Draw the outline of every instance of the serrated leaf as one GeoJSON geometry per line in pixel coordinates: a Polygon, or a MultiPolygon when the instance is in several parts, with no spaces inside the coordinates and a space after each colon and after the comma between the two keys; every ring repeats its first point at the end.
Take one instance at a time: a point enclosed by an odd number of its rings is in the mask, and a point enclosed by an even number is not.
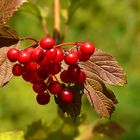
{"type": "Polygon", "coordinates": [[[0,28],[0,87],[4,86],[12,77],[13,76],[12,71],[13,63],[8,60],[7,55],[7,51],[11,48],[16,47],[14,48],[18,48],[19,45],[18,40],[19,42],[18,37],[18,36],[16,32],[15,30],[14,32],[14,30],[7,26],[4,26],[0,28]]]}
{"type": "Polygon", "coordinates": [[[0,133],[0,140],[25,140],[24,137],[24,133],[21,131],[14,131],[16,132],[12,131],[10,132],[6,132],[0,133]]]}
{"type": "Polygon", "coordinates": [[[77,86],[73,86],[69,88],[72,92],[73,94],[73,102],[68,104],[66,104],[60,100],[60,98],[55,97],[55,100],[61,110],[65,113],[66,111],[67,115],[68,115],[72,117],[72,118],[76,118],[80,113],[81,109],[81,97],[82,95],[80,93],[81,89],[80,85],[79,87],[77,86]]]}
{"type": "Polygon", "coordinates": [[[0,48],[0,87],[2,87],[7,84],[7,83],[12,77],[13,76],[12,72],[12,68],[14,64],[15,63],[10,62],[7,57],[7,52],[9,49],[14,47],[17,48],[19,44],[14,44],[16,45],[13,45],[9,47],[4,47],[0,48]]]}
{"type": "Polygon", "coordinates": [[[85,72],[87,76],[88,77],[93,79],[97,79],[103,82],[104,83],[115,85],[122,86],[125,84],[126,84],[126,76],[123,70],[119,65],[118,63],[111,55],[104,52],[98,49],[97,48],[95,52],[91,57],[89,61],[80,63],[80,67],[82,67],[85,72]]]}
{"type": "Polygon", "coordinates": [[[0,0],[0,26],[4,25],[9,19],[11,17],[12,17],[13,14],[18,8],[19,7],[25,2],[28,0],[0,0]]]}
{"type": "MultiPolygon", "coordinates": [[[[92,79],[87,79],[87,81],[85,85],[84,93],[87,97],[90,103],[94,108],[97,113],[104,117],[111,117],[112,114],[115,108],[114,103],[115,102],[116,102],[114,98],[112,99],[113,98],[109,98],[105,95],[106,93],[104,92],[109,92],[104,90],[105,86],[104,84],[99,81],[92,79]]],[[[107,91],[107,88],[106,89],[107,91]]]]}
{"type": "Polygon", "coordinates": [[[7,47],[17,43],[19,40],[17,32],[11,28],[7,26],[4,26],[0,27],[0,48],[6,46],[4,47],[8,46],[7,47]]]}
{"type": "Polygon", "coordinates": [[[101,123],[103,124],[98,124],[94,127],[93,132],[93,133],[106,136],[113,138],[119,136],[125,132],[124,128],[121,128],[123,127],[118,124],[118,123],[110,121],[111,122],[101,123]]]}
{"type": "Polygon", "coordinates": [[[39,8],[36,4],[30,3],[25,3],[23,7],[22,6],[20,10],[24,12],[26,12],[35,16],[39,18],[40,20],[41,18],[41,12],[39,8]]]}

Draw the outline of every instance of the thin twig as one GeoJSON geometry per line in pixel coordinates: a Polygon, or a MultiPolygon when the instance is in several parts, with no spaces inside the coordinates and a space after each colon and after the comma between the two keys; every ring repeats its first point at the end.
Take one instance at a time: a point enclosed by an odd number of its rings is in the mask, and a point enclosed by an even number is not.
{"type": "Polygon", "coordinates": [[[47,26],[46,20],[44,16],[41,17],[42,26],[43,30],[47,37],[49,34],[47,26]]]}
{"type": "Polygon", "coordinates": [[[53,0],[53,12],[54,16],[53,14],[54,19],[53,30],[53,35],[55,39],[57,41],[57,45],[59,41],[60,43],[61,38],[60,37],[60,29],[61,31],[60,26],[60,0],[53,0]]]}
{"type": "Polygon", "coordinates": [[[37,43],[39,43],[37,42],[39,41],[34,38],[26,37],[28,38],[22,38],[18,39],[21,41],[30,40],[28,41],[33,41],[37,43]]]}

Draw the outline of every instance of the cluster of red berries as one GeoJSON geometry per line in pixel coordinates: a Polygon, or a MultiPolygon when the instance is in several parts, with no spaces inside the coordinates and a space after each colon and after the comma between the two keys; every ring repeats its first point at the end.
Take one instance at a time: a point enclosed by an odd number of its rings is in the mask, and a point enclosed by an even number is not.
{"type": "Polygon", "coordinates": [[[13,67],[12,71],[13,75],[18,76],[22,76],[22,78],[26,81],[32,83],[32,87],[33,89],[37,94],[36,99],[39,104],[44,105],[50,102],[50,94],[51,94],[58,97],[61,101],[67,104],[73,101],[73,95],[72,91],[68,88],[67,84],[74,83],[82,84],[86,81],[86,76],[84,72],[83,72],[77,64],[81,61],[87,61],[94,52],[95,51],[95,47],[92,43],[88,42],[78,43],[71,43],[71,45],[74,45],[76,49],[76,52],[71,49],[67,50],[59,48],[63,45],[70,45],[70,43],[67,43],[56,45],[54,39],[50,37],[45,37],[41,39],[37,45],[31,46],[25,49],[20,51],[20,50],[16,48],[12,48],[7,52],[7,56],[10,61],[12,62],[16,62],[13,67]],[[62,67],[62,61],[63,61],[68,65],[67,69],[64,70],[62,67]],[[60,83],[56,75],[60,73],[60,78],[63,83],[60,83]]]}

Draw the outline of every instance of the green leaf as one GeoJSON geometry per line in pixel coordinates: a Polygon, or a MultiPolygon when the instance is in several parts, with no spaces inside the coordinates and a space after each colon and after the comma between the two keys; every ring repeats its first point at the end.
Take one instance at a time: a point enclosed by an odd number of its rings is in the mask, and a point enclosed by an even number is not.
{"type": "Polygon", "coordinates": [[[35,16],[40,19],[41,19],[41,13],[40,9],[36,4],[30,3],[25,3],[24,6],[22,6],[20,10],[24,12],[26,12],[35,16]]]}
{"type": "Polygon", "coordinates": [[[0,133],[0,140],[25,140],[24,137],[24,135],[22,131],[14,131],[16,132],[12,131],[10,132],[6,132],[0,133]]]}
{"type": "Polygon", "coordinates": [[[80,0],[74,1],[76,0],[70,0],[70,5],[68,9],[68,19],[67,23],[69,23],[72,17],[75,12],[80,6],[84,0],[80,0]]]}
{"type": "Polygon", "coordinates": [[[11,17],[12,17],[14,12],[25,2],[27,2],[27,0],[0,0],[0,26],[4,25],[9,19],[11,17]]]}

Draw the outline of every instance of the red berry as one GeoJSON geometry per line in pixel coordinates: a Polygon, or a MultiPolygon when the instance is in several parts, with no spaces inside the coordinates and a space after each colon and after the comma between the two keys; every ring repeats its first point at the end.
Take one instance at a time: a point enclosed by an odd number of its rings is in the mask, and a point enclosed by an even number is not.
{"type": "Polygon", "coordinates": [[[44,92],[45,91],[47,86],[46,85],[44,82],[39,82],[41,83],[34,83],[33,85],[33,89],[36,93],[40,93],[40,94],[44,92]]]}
{"type": "Polygon", "coordinates": [[[30,72],[36,72],[37,70],[37,66],[36,62],[32,61],[29,62],[24,65],[24,70],[30,72]]]}
{"type": "Polygon", "coordinates": [[[50,73],[54,75],[58,74],[61,70],[61,68],[60,64],[52,64],[50,71],[50,73]]]}
{"type": "Polygon", "coordinates": [[[44,80],[48,77],[50,73],[50,69],[47,67],[42,67],[40,66],[37,70],[37,74],[40,78],[40,79],[44,80]]]}
{"type": "Polygon", "coordinates": [[[64,58],[66,64],[71,65],[72,65],[76,64],[78,60],[78,56],[77,53],[72,51],[73,52],[70,52],[67,54],[66,55],[64,58]]]}
{"type": "Polygon", "coordinates": [[[90,55],[94,53],[95,49],[94,43],[93,45],[91,42],[86,42],[82,44],[80,48],[81,52],[86,55],[90,55]]]}
{"type": "Polygon", "coordinates": [[[64,58],[64,54],[62,50],[58,48],[56,48],[57,52],[57,54],[53,61],[55,62],[53,63],[60,63],[64,58]]]}
{"type": "Polygon", "coordinates": [[[30,82],[32,81],[33,75],[30,75],[32,74],[26,71],[23,71],[22,76],[22,77],[25,81],[30,82]]]}
{"type": "Polygon", "coordinates": [[[31,53],[33,51],[34,51],[35,48],[33,47],[29,47],[24,50],[25,51],[31,53]]]}
{"type": "Polygon", "coordinates": [[[63,81],[61,82],[68,83],[72,82],[72,76],[71,78],[67,70],[64,70],[65,71],[61,72],[60,77],[60,79],[63,81]]]}
{"type": "Polygon", "coordinates": [[[76,82],[80,84],[84,83],[86,80],[86,74],[82,71],[80,71],[79,75],[76,76],[76,82]]]}
{"type": "Polygon", "coordinates": [[[91,55],[86,55],[82,53],[80,49],[79,49],[77,53],[78,53],[78,55],[79,61],[83,61],[84,62],[88,60],[89,60],[91,55]]]}
{"type": "Polygon", "coordinates": [[[78,75],[79,75],[80,71],[80,69],[78,65],[70,65],[68,68],[68,72],[70,76],[74,78],[78,75]]]}
{"type": "Polygon", "coordinates": [[[23,70],[23,69],[22,65],[17,63],[17,64],[14,65],[12,69],[12,71],[13,75],[18,76],[20,76],[22,74],[23,70]]]}
{"type": "Polygon", "coordinates": [[[31,53],[31,57],[33,61],[38,62],[40,62],[44,57],[44,53],[43,49],[39,48],[35,48],[31,53]]]}
{"type": "Polygon", "coordinates": [[[38,94],[36,97],[36,101],[37,99],[38,104],[43,105],[48,104],[50,100],[50,95],[47,93],[41,93],[42,94],[38,94]]]}
{"type": "Polygon", "coordinates": [[[31,60],[30,53],[25,51],[21,51],[20,53],[19,51],[18,57],[18,61],[23,64],[29,62],[31,60]]]}
{"type": "Polygon", "coordinates": [[[56,81],[54,81],[50,83],[48,89],[50,93],[55,95],[60,93],[62,91],[62,87],[60,83],[56,81]]]}
{"type": "Polygon", "coordinates": [[[55,44],[55,42],[53,38],[49,37],[45,37],[40,40],[40,45],[43,49],[48,50],[52,48],[53,48],[53,47],[55,44]]]}
{"type": "Polygon", "coordinates": [[[70,90],[66,88],[65,88],[61,91],[60,95],[60,99],[65,103],[71,103],[73,99],[73,96],[71,90],[70,90]]]}
{"type": "Polygon", "coordinates": [[[51,60],[55,58],[57,54],[57,49],[55,48],[53,48],[49,50],[46,50],[45,55],[47,58],[51,60]]]}
{"type": "Polygon", "coordinates": [[[41,67],[50,67],[52,63],[52,59],[51,61],[48,57],[45,56],[42,61],[39,62],[41,63],[39,63],[41,67]]]}
{"type": "Polygon", "coordinates": [[[43,79],[45,77],[41,78],[40,76],[36,71],[34,74],[33,72],[32,78],[30,82],[34,84],[35,83],[39,83],[44,82],[42,81],[46,79],[47,78],[43,79]]]}
{"type": "Polygon", "coordinates": [[[12,48],[8,50],[7,55],[8,59],[12,62],[16,62],[17,61],[17,57],[19,52],[19,50],[15,48],[12,48]]]}

